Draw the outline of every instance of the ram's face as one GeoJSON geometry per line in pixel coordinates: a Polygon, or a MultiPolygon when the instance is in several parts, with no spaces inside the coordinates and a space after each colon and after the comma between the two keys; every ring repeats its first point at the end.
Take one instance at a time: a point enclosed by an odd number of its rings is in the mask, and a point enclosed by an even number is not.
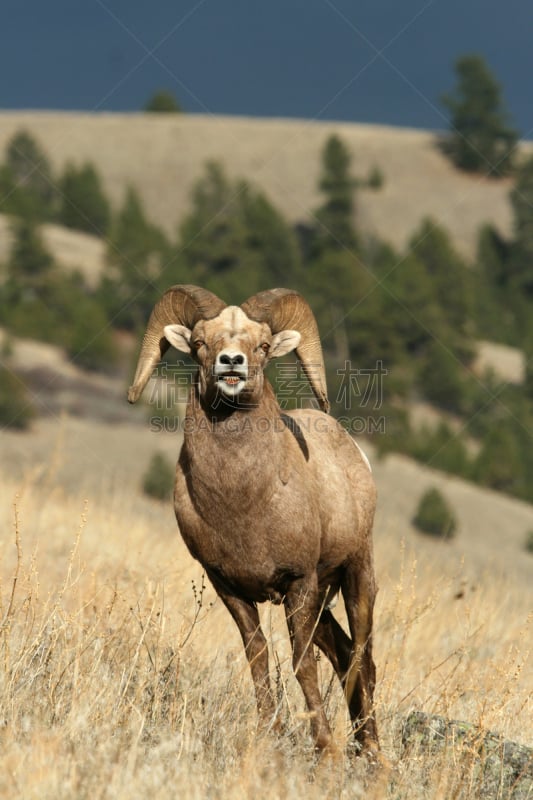
{"type": "Polygon", "coordinates": [[[210,407],[222,402],[243,408],[256,406],[262,394],[264,381],[264,369],[270,358],[283,355],[298,346],[301,337],[297,331],[287,330],[273,335],[268,325],[252,321],[238,306],[228,306],[215,319],[199,321],[191,331],[180,325],[169,325],[165,327],[165,336],[173,346],[182,351],[189,352],[199,365],[199,380],[200,392],[210,407]]]}

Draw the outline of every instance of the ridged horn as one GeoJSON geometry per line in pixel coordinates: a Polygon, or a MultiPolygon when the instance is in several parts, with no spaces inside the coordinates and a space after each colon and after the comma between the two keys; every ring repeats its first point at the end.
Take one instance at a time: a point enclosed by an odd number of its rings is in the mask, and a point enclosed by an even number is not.
{"type": "Polygon", "coordinates": [[[151,376],[154,369],[161,360],[164,354],[170,346],[164,335],[164,327],[169,324],[182,324],[191,330],[200,319],[210,319],[216,317],[227,305],[215,295],[209,291],[193,285],[177,285],[168,289],[154,307],[151,313],[143,340],[133,382],[128,391],[128,401],[133,404],[137,401],[151,376]]]}
{"type": "Polygon", "coordinates": [[[296,329],[301,335],[301,340],[296,352],[321,409],[325,412],[329,412],[330,404],[328,399],[325,369],[318,327],[313,313],[309,305],[299,293],[293,290],[277,288],[260,292],[250,298],[241,305],[242,310],[253,320],[268,324],[273,334],[288,329],[296,329]]]}

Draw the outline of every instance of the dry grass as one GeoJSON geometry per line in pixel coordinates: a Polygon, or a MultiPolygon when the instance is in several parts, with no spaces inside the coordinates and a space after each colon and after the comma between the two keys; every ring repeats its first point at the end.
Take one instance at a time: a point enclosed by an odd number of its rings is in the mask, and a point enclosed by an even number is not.
{"type": "MultiPolygon", "coordinates": [[[[533,689],[527,622],[533,596],[525,572],[490,569],[470,551],[462,564],[461,546],[429,543],[413,536],[387,473],[395,463],[377,466],[383,502],[376,530],[376,558],[380,589],[376,613],[377,709],[383,748],[393,768],[369,776],[362,765],[343,757],[331,763],[315,765],[303,701],[292,673],[284,623],[279,608],[263,606],[262,620],[272,642],[272,672],[287,733],[280,740],[257,732],[251,682],[237,630],[178,537],[170,507],[143,498],[135,487],[152,448],[176,449],[176,436],[167,442],[132,427],[110,429],[65,419],[60,432],[49,423],[30,436],[3,435],[0,523],[3,529],[0,624],[1,741],[0,797],[49,798],[246,798],[250,797],[435,798],[480,796],[475,777],[450,750],[441,757],[400,753],[399,730],[401,720],[412,707],[470,721],[519,741],[530,739],[533,689]],[[17,441],[21,457],[15,470],[9,466],[17,441]],[[133,464],[141,446],[147,450],[141,464],[133,464]],[[56,447],[50,458],[45,454],[55,435],[56,447]],[[109,472],[102,478],[103,460],[109,472]]],[[[344,749],[348,727],[341,694],[323,657],[318,663],[329,714],[339,746],[344,749]]],[[[514,564],[528,557],[517,551],[514,564]]]]}

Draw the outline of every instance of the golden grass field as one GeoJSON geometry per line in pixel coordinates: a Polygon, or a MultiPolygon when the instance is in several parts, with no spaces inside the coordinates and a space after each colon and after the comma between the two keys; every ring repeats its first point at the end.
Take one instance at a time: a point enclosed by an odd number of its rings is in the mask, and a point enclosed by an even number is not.
{"type": "MultiPolygon", "coordinates": [[[[30,434],[2,433],[0,503],[2,538],[0,632],[0,798],[195,798],[462,798],[483,797],[469,753],[450,749],[437,756],[421,752],[401,754],[400,722],[412,708],[471,722],[518,742],[533,745],[533,673],[530,655],[533,557],[523,550],[524,533],[533,527],[533,507],[428,471],[398,456],[374,464],[381,500],[375,528],[376,570],[380,587],[375,618],[375,656],[378,673],[376,703],[382,746],[391,768],[368,773],[362,763],[345,756],[315,764],[303,700],[291,670],[287,634],[280,609],[264,605],[261,616],[272,645],[271,670],[287,732],[280,738],[258,733],[252,687],[238,631],[179,538],[170,504],[149,500],[139,491],[139,481],[153,450],[176,455],[180,434],[151,433],[147,424],[108,425],[65,417],[39,421],[30,434]],[[415,533],[409,522],[420,493],[433,482],[447,493],[461,524],[453,542],[435,542],[415,533]]],[[[322,685],[339,750],[345,748],[348,725],[340,692],[323,657],[319,662],[322,685]]]]}

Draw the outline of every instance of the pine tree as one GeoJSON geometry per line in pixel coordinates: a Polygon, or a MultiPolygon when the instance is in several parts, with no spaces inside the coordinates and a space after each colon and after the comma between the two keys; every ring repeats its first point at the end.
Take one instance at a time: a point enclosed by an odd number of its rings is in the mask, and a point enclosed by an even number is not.
{"type": "Polygon", "coordinates": [[[451,134],[445,145],[445,150],[457,167],[466,171],[481,172],[493,176],[505,175],[512,167],[513,153],[518,137],[517,132],[509,125],[507,113],[502,102],[500,86],[493,76],[483,58],[478,55],[473,54],[460,57],[455,64],[457,83],[454,91],[443,97],[443,102],[450,112],[451,134]]]}
{"type": "Polygon", "coordinates": [[[30,219],[20,219],[14,225],[14,239],[6,266],[6,279],[0,288],[0,309],[3,322],[8,329],[21,336],[32,337],[50,341],[56,328],[54,315],[51,305],[57,273],[53,258],[43,243],[39,230],[30,219]]]}
{"type": "Polygon", "coordinates": [[[523,467],[520,441],[511,422],[499,420],[491,429],[485,437],[475,465],[475,477],[477,481],[493,489],[510,493],[516,493],[522,482],[523,467]]]}
{"type": "Polygon", "coordinates": [[[158,295],[157,281],[161,270],[161,261],[169,246],[164,233],[149,221],[146,215],[140,198],[135,189],[129,186],[122,206],[113,222],[109,236],[108,257],[108,270],[101,282],[99,294],[108,316],[114,320],[114,324],[132,329],[140,328],[144,325],[158,295]]]}
{"type": "Polygon", "coordinates": [[[510,199],[513,212],[514,239],[511,248],[508,265],[508,280],[514,288],[521,292],[525,292],[531,299],[533,296],[533,158],[529,158],[519,169],[515,186],[510,195],[510,199]]]}
{"type": "Polygon", "coordinates": [[[158,90],[149,99],[144,108],[144,112],[161,113],[178,113],[182,111],[182,108],[172,92],[168,90],[158,90]]]}
{"type": "Polygon", "coordinates": [[[281,215],[263,194],[250,187],[246,182],[230,180],[219,163],[210,162],[194,188],[192,210],[184,220],[180,229],[179,253],[174,262],[174,282],[179,282],[188,276],[188,282],[195,282],[234,302],[241,301],[255,292],[273,285],[294,285],[299,275],[299,255],[295,235],[281,215]]]}
{"type": "Polygon", "coordinates": [[[6,160],[0,171],[0,186],[2,190],[2,201],[0,211],[37,221],[52,219],[55,213],[57,201],[57,192],[49,160],[34,138],[27,131],[21,130],[14,135],[8,143],[6,150],[6,160]]]}
{"type": "Polygon", "coordinates": [[[13,227],[14,239],[7,265],[7,280],[15,296],[21,299],[25,296],[36,295],[46,297],[50,284],[55,272],[55,264],[52,256],[45,246],[38,228],[32,221],[21,219],[14,223],[13,227]]]}
{"type": "Polygon", "coordinates": [[[356,184],[350,173],[351,156],[348,149],[338,135],[332,135],[326,142],[322,152],[322,171],[319,184],[319,188],[324,198],[324,202],[316,214],[317,223],[315,248],[319,251],[328,250],[343,250],[356,251],[358,246],[358,241],[354,223],[355,205],[354,196],[356,184]]]}
{"type": "Polygon", "coordinates": [[[439,490],[435,488],[432,488],[427,490],[420,500],[416,513],[412,521],[414,526],[422,532],[435,537],[446,539],[453,537],[457,523],[453,512],[446,500],[439,490]]]}
{"type": "Polygon", "coordinates": [[[472,325],[474,303],[473,298],[473,278],[465,263],[455,250],[447,232],[432,220],[427,217],[411,238],[409,246],[417,259],[423,264],[432,284],[432,289],[457,344],[453,349],[460,352],[465,348],[465,358],[470,354],[466,342],[473,336],[472,325]]]}
{"type": "Polygon", "coordinates": [[[102,188],[100,178],[93,164],[87,163],[79,168],[69,163],[66,167],[60,181],[61,199],[58,221],[67,227],[89,232],[94,235],[104,237],[109,229],[111,218],[111,208],[102,188]]]}

